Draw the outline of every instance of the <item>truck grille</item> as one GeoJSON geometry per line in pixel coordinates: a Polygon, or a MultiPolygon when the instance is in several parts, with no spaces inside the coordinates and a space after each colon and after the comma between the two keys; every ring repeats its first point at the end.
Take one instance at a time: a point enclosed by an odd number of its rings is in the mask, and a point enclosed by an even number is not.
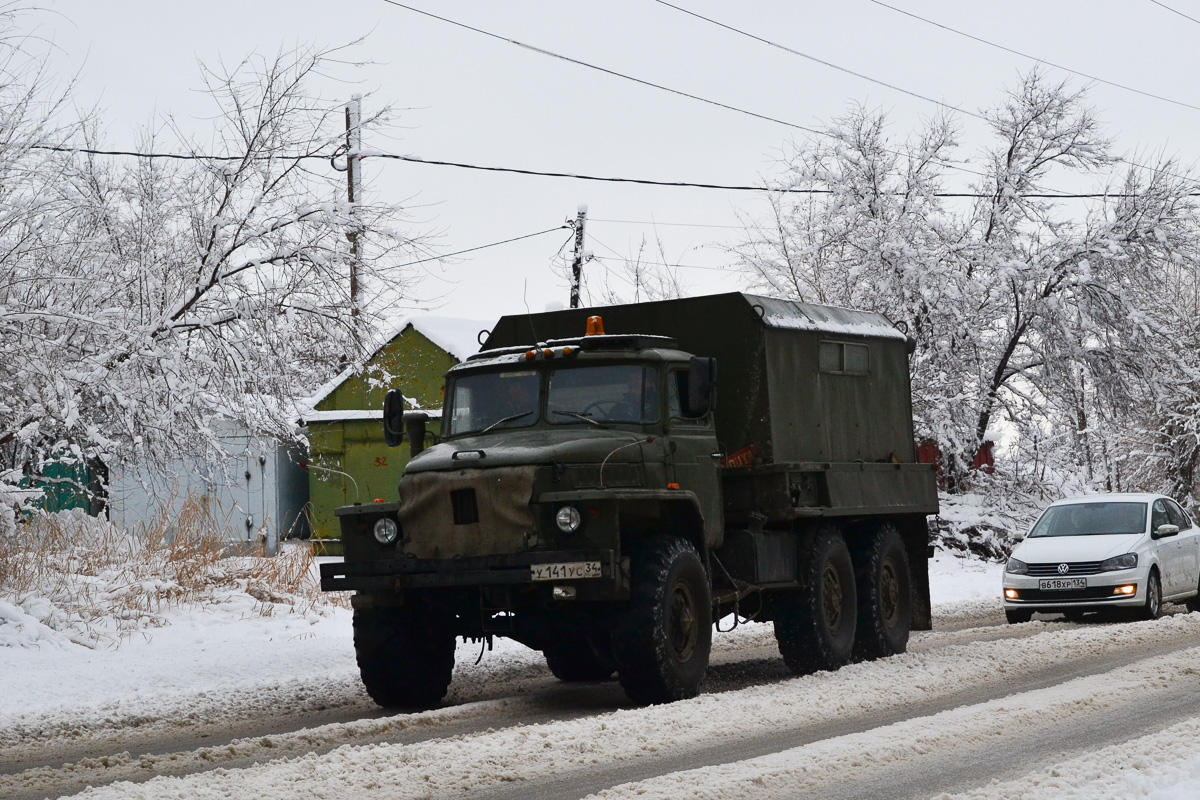
{"type": "Polygon", "coordinates": [[[464,525],[479,523],[479,517],[475,488],[466,488],[449,492],[452,509],[454,525],[464,525]]]}
{"type": "Polygon", "coordinates": [[[1087,562],[1067,562],[1068,571],[1064,573],[1059,573],[1059,565],[1064,562],[1046,563],[1034,563],[1028,564],[1029,575],[1036,577],[1056,577],[1090,575],[1101,573],[1100,566],[1102,562],[1098,561],[1089,561],[1087,562]]]}

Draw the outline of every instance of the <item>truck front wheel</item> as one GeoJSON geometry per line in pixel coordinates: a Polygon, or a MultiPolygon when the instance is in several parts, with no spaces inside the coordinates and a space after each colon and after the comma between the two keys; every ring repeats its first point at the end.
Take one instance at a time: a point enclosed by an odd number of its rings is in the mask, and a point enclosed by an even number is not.
{"type": "Polygon", "coordinates": [[[907,555],[903,541],[894,525],[884,524],[867,542],[865,549],[857,552],[854,560],[857,589],[858,615],[853,656],[857,660],[871,660],[905,652],[912,622],[912,586],[907,555]]]}
{"type": "Polygon", "coordinates": [[[853,567],[850,554],[839,531],[825,527],[803,549],[800,557],[801,589],[778,599],[774,618],[775,632],[780,652],[790,670],[797,675],[821,670],[834,670],[849,662],[854,645],[857,613],[857,602],[853,567]]]}
{"type": "Polygon", "coordinates": [[[353,619],[354,642],[361,678],[369,696],[380,706],[391,709],[422,710],[437,706],[447,692],[454,664],[455,638],[451,613],[418,601],[401,607],[355,609],[353,619]]]}
{"type": "Polygon", "coordinates": [[[655,536],[645,542],[632,559],[632,596],[616,620],[612,641],[619,680],[627,695],[638,703],[664,703],[696,696],[707,669],[711,647],[712,625],[711,593],[708,578],[699,554],[689,542],[675,537],[655,536]]]}

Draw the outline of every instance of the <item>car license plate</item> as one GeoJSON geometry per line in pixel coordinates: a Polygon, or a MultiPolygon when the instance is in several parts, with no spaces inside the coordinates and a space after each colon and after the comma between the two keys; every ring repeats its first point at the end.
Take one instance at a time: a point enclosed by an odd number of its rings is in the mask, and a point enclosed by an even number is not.
{"type": "Polygon", "coordinates": [[[1087,588],[1087,580],[1084,578],[1070,578],[1066,579],[1045,579],[1039,581],[1039,589],[1044,590],[1066,590],[1083,589],[1087,588]]]}
{"type": "Polygon", "coordinates": [[[549,564],[537,564],[531,565],[531,578],[535,581],[549,581],[598,578],[602,577],[601,562],[597,561],[578,562],[549,564]]]}

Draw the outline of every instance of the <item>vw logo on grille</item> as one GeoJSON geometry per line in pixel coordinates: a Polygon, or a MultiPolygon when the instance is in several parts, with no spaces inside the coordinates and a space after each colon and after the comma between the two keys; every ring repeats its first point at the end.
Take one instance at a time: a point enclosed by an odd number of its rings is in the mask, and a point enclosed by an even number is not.
{"type": "Polygon", "coordinates": [[[1058,565],[1057,570],[1058,573],[1064,575],[1068,573],[1070,569],[1069,565],[1066,563],[1062,563],[1058,565]]]}

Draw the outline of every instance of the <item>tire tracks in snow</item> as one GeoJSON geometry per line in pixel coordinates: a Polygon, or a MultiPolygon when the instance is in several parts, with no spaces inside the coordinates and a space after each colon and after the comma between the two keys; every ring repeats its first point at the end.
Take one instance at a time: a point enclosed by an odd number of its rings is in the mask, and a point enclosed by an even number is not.
{"type": "MultiPolygon", "coordinates": [[[[960,643],[969,630],[916,635],[912,652],[901,657],[763,686],[760,674],[752,677],[752,688],[729,688],[678,705],[607,712],[595,693],[618,692],[612,684],[569,687],[556,683],[548,692],[379,720],[364,720],[262,740],[238,742],[235,748],[206,748],[142,772],[136,780],[164,770],[189,772],[302,755],[297,761],[185,778],[176,786],[156,779],[145,791],[187,791],[210,780],[236,794],[301,792],[406,796],[404,778],[420,772],[419,796],[455,793],[474,788],[480,797],[575,797],[619,784],[713,764],[727,764],[1005,696],[1111,670],[1124,664],[1200,644],[1200,618],[1180,618],[1147,625],[1111,626],[1036,623],[976,631],[992,641],[960,643]],[[290,785],[290,775],[298,769],[325,775],[341,772],[324,766],[378,759],[367,786],[353,769],[346,768],[346,785],[290,785]],[[499,712],[513,721],[512,728],[469,733],[472,723],[495,718],[499,712]],[[547,708],[550,696],[575,699],[573,709],[547,708]],[[390,743],[356,748],[340,745],[374,738],[390,743]],[[1025,648],[1012,648],[1004,639],[1026,638],[1025,648]],[[329,752],[309,756],[319,746],[329,752]],[[681,727],[676,716],[692,720],[681,727]],[[389,792],[371,793],[385,785],[389,792]]],[[[33,796],[53,779],[78,786],[128,778],[128,763],[87,765],[92,779],[82,781],[74,768],[23,773],[18,783],[0,783],[0,793],[33,796]]],[[[760,660],[738,661],[734,654],[720,653],[714,660],[715,683],[720,686],[723,670],[754,670],[760,660]]],[[[751,651],[762,649],[770,638],[759,629],[742,642],[751,651]]],[[[100,792],[101,796],[127,796],[135,787],[123,785],[100,792]]]]}

